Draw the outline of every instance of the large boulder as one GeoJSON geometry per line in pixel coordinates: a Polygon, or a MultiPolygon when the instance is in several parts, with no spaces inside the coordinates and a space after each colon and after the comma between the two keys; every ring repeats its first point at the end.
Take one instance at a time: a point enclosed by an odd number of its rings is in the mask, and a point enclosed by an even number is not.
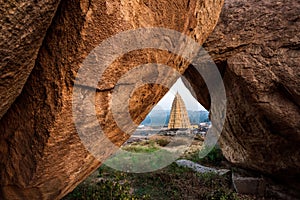
{"type": "Polygon", "coordinates": [[[59,1],[60,0],[47,0],[35,1],[31,0],[26,2],[20,1],[4,1],[0,2],[0,28],[1,32],[0,37],[0,85],[0,118],[4,115],[21,91],[35,63],[39,49],[46,34],[46,32],[55,14],[59,1]]]}
{"type": "MultiPolygon", "coordinates": [[[[72,114],[72,94],[76,73],[89,53],[104,40],[122,31],[144,27],[162,27],[176,30],[196,39],[200,44],[205,40],[217,22],[223,1],[200,0],[154,0],[148,1],[98,0],[92,1],[86,0],[62,1],[59,5],[54,18],[36,58],[34,57],[39,45],[33,44],[32,48],[26,47],[33,53],[23,66],[28,67],[27,73],[16,82],[21,85],[26,79],[26,75],[31,73],[20,95],[0,121],[0,166],[1,199],[59,199],[70,191],[100,165],[100,161],[90,154],[82,143],[76,131],[72,114]],[[36,64],[31,72],[27,62],[36,64]]],[[[142,49],[128,53],[120,57],[105,71],[99,84],[92,87],[88,85],[77,85],[82,91],[82,96],[94,97],[98,121],[108,138],[117,145],[121,145],[130,135],[120,130],[114,121],[109,103],[111,99],[113,90],[117,88],[116,84],[122,75],[139,64],[148,63],[162,63],[171,65],[181,73],[188,67],[180,57],[161,50],[142,49]]],[[[129,103],[130,113],[135,122],[139,123],[164,94],[168,88],[153,84],[140,87],[134,93],[129,103]]],[[[155,74],[150,74],[154,80],[159,76],[170,85],[177,79],[169,74],[161,75],[158,70],[155,74]]],[[[103,160],[112,153],[113,149],[105,148],[106,143],[100,144],[101,148],[106,150],[101,153],[103,160]]],[[[28,30],[43,33],[33,23],[28,25],[28,30]]],[[[20,69],[14,67],[9,70],[18,73],[20,69]]],[[[21,40],[14,42],[19,45],[24,45],[21,40]]],[[[12,25],[17,27],[19,22],[15,21],[12,25]]],[[[42,30],[46,29],[46,24],[50,22],[51,18],[49,19],[42,30]]],[[[30,2],[33,8],[38,4],[30,2]]],[[[20,58],[14,57],[16,63],[20,58]]],[[[10,98],[9,103],[14,99],[10,98]]],[[[90,124],[86,124],[89,129],[90,124]]]]}
{"type": "MultiPolygon", "coordinates": [[[[258,171],[277,180],[286,181],[289,187],[299,188],[300,166],[300,148],[299,144],[300,138],[300,58],[300,20],[299,16],[300,2],[292,0],[279,0],[275,1],[261,0],[249,0],[245,1],[229,0],[225,2],[217,27],[205,43],[204,47],[216,62],[223,77],[227,95],[227,109],[226,122],[220,138],[220,143],[224,154],[229,161],[241,167],[258,171]]],[[[192,66],[184,73],[194,87],[199,101],[209,109],[210,105],[209,96],[204,81],[198,78],[192,66]]]]}

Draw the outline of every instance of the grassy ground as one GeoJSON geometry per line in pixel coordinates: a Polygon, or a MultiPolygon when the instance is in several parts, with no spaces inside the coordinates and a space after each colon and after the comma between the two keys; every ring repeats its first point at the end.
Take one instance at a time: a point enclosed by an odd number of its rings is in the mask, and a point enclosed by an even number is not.
{"type": "MultiPolygon", "coordinates": [[[[200,174],[195,172],[188,168],[180,167],[175,163],[172,164],[160,170],[154,172],[137,174],[120,172],[103,165],[90,177],[82,183],[72,192],[65,197],[64,200],[86,200],[119,199],[125,200],[136,199],[155,199],[160,200],[173,199],[191,199],[224,200],[247,199],[254,199],[246,196],[238,196],[233,190],[231,182],[230,174],[221,176],[211,173],[200,174]]],[[[166,146],[169,142],[167,138],[155,138],[150,141],[144,141],[123,147],[124,150],[134,152],[153,152],[162,147],[166,146]]],[[[198,149],[194,149],[194,151],[186,153],[183,157],[192,161],[212,166],[220,167],[224,159],[220,150],[219,149],[215,149],[203,159],[198,158],[198,149]]],[[[199,147],[199,140],[198,143],[194,143],[194,145],[199,147]]]]}

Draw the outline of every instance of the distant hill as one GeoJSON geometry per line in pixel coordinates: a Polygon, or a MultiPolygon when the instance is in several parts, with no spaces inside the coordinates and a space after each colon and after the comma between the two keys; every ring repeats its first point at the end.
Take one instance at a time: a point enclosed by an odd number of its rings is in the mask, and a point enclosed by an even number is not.
{"type": "MultiPolygon", "coordinates": [[[[141,125],[150,126],[167,126],[167,125],[169,121],[170,114],[170,110],[152,110],[147,116],[141,124],[141,125]]],[[[209,122],[209,117],[208,119],[209,112],[207,111],[195,111],[187,110],[191,124],[198,124],[202,122],[209,122]]]]}

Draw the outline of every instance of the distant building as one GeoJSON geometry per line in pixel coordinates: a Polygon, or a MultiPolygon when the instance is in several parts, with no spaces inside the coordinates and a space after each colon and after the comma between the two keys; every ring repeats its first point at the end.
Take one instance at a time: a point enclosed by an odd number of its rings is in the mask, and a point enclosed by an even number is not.
{"type": "Polygon", "coordinates": [[[173,101],[171,110],[170,115],[170,117],[168,125],[168,129],[182,129],[191,128],[191,126],[187,111],[185,106],[184,102],[181,97],[177,92],[173,101]]]}

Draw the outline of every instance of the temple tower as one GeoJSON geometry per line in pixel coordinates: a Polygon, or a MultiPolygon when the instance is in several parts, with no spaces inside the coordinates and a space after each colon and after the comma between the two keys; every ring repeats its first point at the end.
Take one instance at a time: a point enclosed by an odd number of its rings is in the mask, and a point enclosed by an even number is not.
{"type": "Polygon", "coordinates": [[[170,117],[168,125],[168,129],[174,129],[189,128],[191,127],[190,122],[186,108],[184,102],[181,97],[177,92],[173,101],[171,110],[170,117]]]}

